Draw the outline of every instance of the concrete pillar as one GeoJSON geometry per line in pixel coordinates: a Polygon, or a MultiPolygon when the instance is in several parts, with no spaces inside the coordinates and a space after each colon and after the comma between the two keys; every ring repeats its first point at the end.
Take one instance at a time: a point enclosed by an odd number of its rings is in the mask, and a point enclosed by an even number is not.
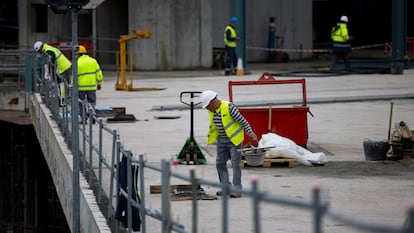
{"type": "Polygon", "coordinates": [[[156,59],[157,69],[164,70],[171,70],[175,62],[172,55],[173,49],[175,46],[175,39],[172,35],[176,30],[175,28],[173,15],[171,13],[171,6],[178,3],[168,0],[159,0],[157,10],[157,16],[155,20],[158,24],[154,33],[156,33],[158,47],[157,48],[157,54],[156,59]]]}
{"type": "Polygon", "coordinates": [[[399,74],[403,72],[403,65],[404,59],[406,55],[406,48],[407,26],[407,4],[406,0],[393,0],[392,3],[392,57],[391,72],[394,74],[399,74]]]}
{"type": "Polygon", "coordinates": [[[29,39],[28,31],[30,27],[29,21],[30,17],[28,7],[30,3],[30,2],[26,0],[18,0],[18,13],[19,27],[18,31],[19,37],[18,41],[20,46],[32,44],[28,41],[29,39]]]}
{"type": "Polygon", "coordinates": [[[238,57],[241,57],[243,61],[243,66],[246,67],[246,39],[247,41],[246,32],[246,0],[232,0],[231,3],[231,17],[236,16],[234,17],[238,17],[239,23],[237,26],[237,32],[240,38],[240,40],[237,44],[237,53],[238,57]]]}

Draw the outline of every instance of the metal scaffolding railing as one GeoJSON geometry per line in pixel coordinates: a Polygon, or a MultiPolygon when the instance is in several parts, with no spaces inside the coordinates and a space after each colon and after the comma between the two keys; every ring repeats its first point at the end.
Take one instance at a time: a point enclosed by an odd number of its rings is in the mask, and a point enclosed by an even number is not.
{"type": "MultiPolygon", "coordinates": [[[[259,178],[252,178],[250,189],[240,189],[230,186],[226,183],[222,184],[197,177],[195,167],[190,170],[190,174],[186,175],[176,173],[171,170],[171,161],[161,160],[161,166],[156,166],[144,160],[144,155],[140,154],[137,159],[133,157],[133,153],[122,145],[118,131],[110,128],[96,117],[92,108],[83,100],[79,100],[83,114],[79,119],[80,125],[79,149],[81,156],[81,169],[91,186],[97,183],[96,192],[96,197],[98,204],[107,203],[105,208],[100,208],[106,212],[107,219],[114,232],[132,232],[136,224],[140,225],[143,233],[148,232],[147,221],[149,217],[159,221],[163,233],[174,232],[184,233],[188,232],[197,233],[199,220],[198,205],[198,186],[205,185],[221,188],[224,195],[221,201],[221,224],[220,232],[225,233],[229,232],[229,202],[226,194],[233,192],[239,192],[252,201],[252,212],[253,232],[258,233],[262,232],[259,204],[263,203],[277,205],[282,205],[303,210],[312,213],[313,233],[323,233],[322,219],[327,218],[344,225],[352,230],[358,230],[364,232],[401,233],[414,233],[414,206],[410,207],[407,213],[407,219],[404,226],[393,226],[376,223],[363,222],[358,219],[350,218],[330,210],[328,201],[321,197],[321,187],[315,184],[311,191],[312,197],[310,201],[304,201],[276,195],[259,190],[259,178]],[[191,196],[192,208],[191,229],[186,229],[183,224],[173,219],[171,212],[170,182],[171,178],[175,178],[190,182],[192,189],[191,196]],[[161,177],[161,210],[148,208],[148,200],[145,193],[145,173],[148,169],[157,172],[161,177]],[[113,196],[126,200],[125,214],[127,218],[126,225],[122,226],[115,216],[118,203],[113,203],[113,196]],[[133,212],[139,210],[139,224],[133,217],[133,212]],[[109,181],[104,179],[104,173],[109,175],[109,181]],[[85,118],[87,111],[89,116],[88,122],[85,118]],[[126,170],[122,171],[122,162],[126,170]],[[109,187],[104,186],[108,183],[109,187]]],[[[32,91],[40,94],[44,102],[50,109],[62,132],[69,146],[72,139],[70,108],[71,101],[66,100],[64,105],[60,104],[59,90],[61,86],[57,84],[53,65],[49,60],[41,59],[34,55],[28,55],[26,59],[25,76],[25,81],[29,83],[28,79],[34,80],[32,91]]],[[[70,85],[64,84],[65,93],[69,93],[70,85]]],[[[70,98],[69,94],[64,98],[70,98]]]]}

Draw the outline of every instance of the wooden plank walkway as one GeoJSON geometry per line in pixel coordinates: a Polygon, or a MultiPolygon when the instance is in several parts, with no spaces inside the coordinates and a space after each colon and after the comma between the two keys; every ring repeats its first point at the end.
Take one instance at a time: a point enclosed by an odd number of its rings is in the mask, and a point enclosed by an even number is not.
{"type": "Polygon", "coordinates": [[[246,161],[244,160],[241,161],[241,166],[242,168],[249,167],[254,167],[273,168],[292,168],[297,166],[297,160],[293,158],[265,158],[262,165],[256,166],[252,166],[248,165],[246,161]]]}

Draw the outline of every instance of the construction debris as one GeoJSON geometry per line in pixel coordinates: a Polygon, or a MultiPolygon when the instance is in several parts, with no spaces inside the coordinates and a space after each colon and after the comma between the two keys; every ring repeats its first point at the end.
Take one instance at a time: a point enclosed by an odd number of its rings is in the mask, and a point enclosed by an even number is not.
{"type": "MultiPolygon", "coordinates": [[[[192,200],[194,195],[193,190],[192,188],[186,188],[180,187],[182,188],[178,188],[174,189],[174,191],[171,195],[171,200],[174,201],[192,200]]],[[[196,193],[195,196],[197,200],[215,200],[219,199],[215,196],[209,195],[208,196],[205,192],[203,188],[199,188],[196,193]]]]}
{"type": "Polygon", "coordinates": [[[393,133],[392,132],[391,143],[391,149],[389,154],[391,154],[390,159],[393,160],[399,160],[404,159],[404,156],[414,157],[414,132],[410,130],[407,124],[403,121],[402,121],[398,123],[395,123],[395,129],[393,133]]]}
{"type": "Polygon", "coordinates": [[[110,107],[103,106],[99,107],[96,107],[95,111],[97,117],[106,117],[108,123],[127,122],[136,122],[137,120],[133,114],[126,114],[126,110],[125,107],[110,107]]]}
{"type": "MultiPolygon", "coordinates": [[[[170,185],[171,200],[174,201],[192,200],[193,198],[193,186],[191,185],[170,185]]],[[[197,200],[216,200],[217,198],[216,196],[212,196],[205,193],[204,189],[199,185],[195,187],[197,191],[196,196],[197,200]]],[[[160,194],[162,191],[162,187],[159,185],[151,185],[150,188],[150,193],[153,194],[160,194]]]]}

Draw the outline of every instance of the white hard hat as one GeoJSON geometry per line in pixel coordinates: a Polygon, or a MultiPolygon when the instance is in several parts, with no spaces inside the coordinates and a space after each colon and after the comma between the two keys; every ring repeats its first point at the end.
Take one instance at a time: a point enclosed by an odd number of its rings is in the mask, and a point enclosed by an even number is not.
{"type": "Polygon", "coordinates": [[[41,41],[37,41],[36,43],[35,41],[34,47],[34,51],[38,52],[41,48],[43,44],[43,42],[41,41]]]}
{"type": "Polygon", "coordinates": [[[209,105],[211,101],[217,97],[217,93],[213,91],[209,90],[206,90],[202,92],[200,96],[201,100],[202,108],[206,108],[209,105]]]}
{"type": "Polygon", "coordinates": [[[348,17],[346,16],[341,16],[340,21],[342,21],[348,23],[348,17]]]}

